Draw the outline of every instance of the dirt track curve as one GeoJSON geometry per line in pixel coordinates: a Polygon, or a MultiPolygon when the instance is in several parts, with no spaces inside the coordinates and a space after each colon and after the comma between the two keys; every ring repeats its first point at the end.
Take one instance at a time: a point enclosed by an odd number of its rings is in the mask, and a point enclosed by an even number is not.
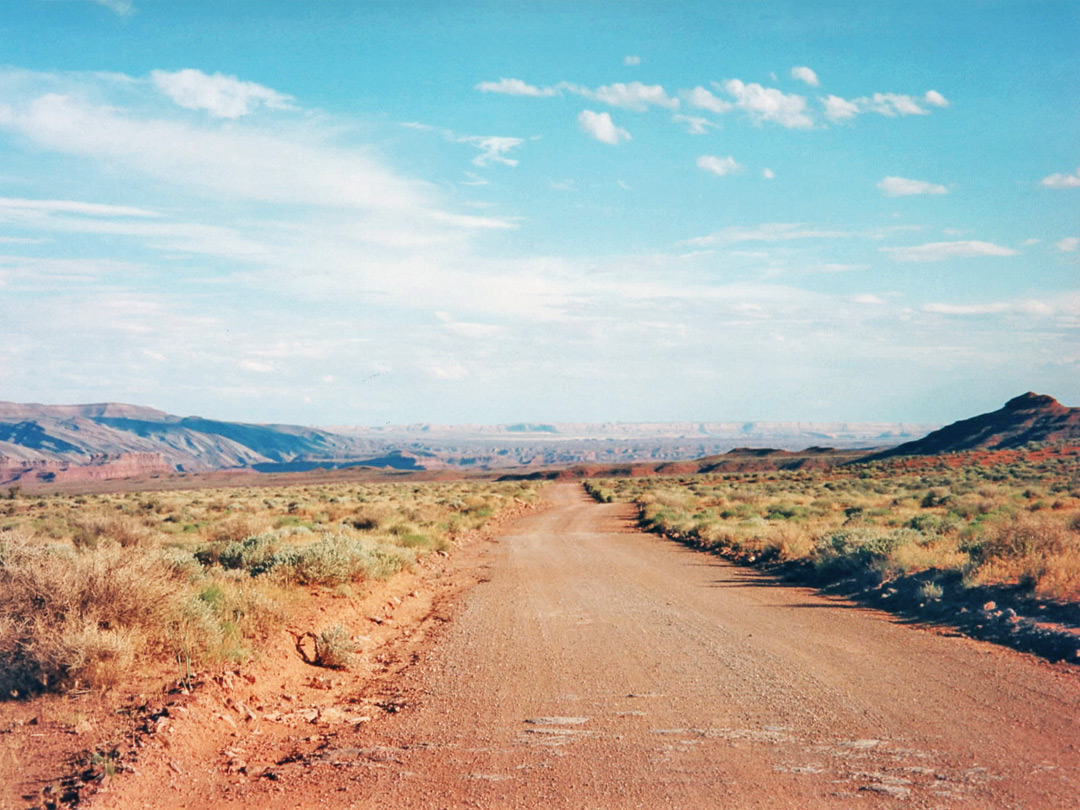
{"type": "Polygon", "coordinates": [[[444,627],[414,648],[417,662],[349,699],[356,705],[384,706],[371,721],[317,732],[301,729],[288,739],[247,732],[230,742],[254,755],[273,738],[272,767],[227,775],[217,761],[205,762],[206,780],[189,779],[198,763],[174,762],[169,792],[154,797],[136,775],[96,798],[91,806],[419,808],[769,808],[975,808],[1049,810],[1080,807],[1080,672],[990,645],[902,625],[895,618],[793,588],[633,529],[629,507],[591,503],[576,484],[549,488],[552,507],[523,517],[492,544],[470,551],[483,573],[480,583],[462,595],[444,627]]]}

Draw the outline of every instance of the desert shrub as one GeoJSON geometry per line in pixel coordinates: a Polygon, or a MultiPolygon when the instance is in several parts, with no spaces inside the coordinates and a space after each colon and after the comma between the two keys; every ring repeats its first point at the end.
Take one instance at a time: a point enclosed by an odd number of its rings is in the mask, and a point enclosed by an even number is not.
{"type": "Polygon", "coordinates": [[[875,528],[849,528],[827,534],[817,540],[811,553],[811,561],[817,569],[836,574],[875,570],[882,571],[889,557],[898,547],[918,543],[923,537],[920,533],[910,529],[901,529],[886,531],[875,528]]]}
{"type": "Polygon", "coordinates": [[[93,548],[103,542],[111,541],[126,547],[149,544],[157,534],[153,531],[133,518],[121,515],[95,515],[74,521],[72,541],[77,547],[93,548]]]}
{"type": "Polygon", "coordinates": [[[339,534],[326,533],[318,542],[299,548],[287,549],[275,555],[274,566],[276,574],[286,580],[308,585],[334,585],[367,578],[384,579],[413,564],[416,558],[415,553],[407,549],[392,546],[365,538],[354,538],[339,534]]]}
{"type": "Polygon", "coordinates": [[[339,624],[324,629],[315,637],[314,654],[314,663],[320,666],[338,669],[348,668],[352,662],[355,652],[359,650],[359,645],[352,641],[346,628],[339,624]]]}
{"type": "Polygon", "coordinates": [[[82,552],[36,542],[22,534],[6,533],[0,543],[0,693],[58,689],[78,682],[103,685],[132,664],[137,654],[166,647],[179,601],[173,573],[153,554],[131,552],[115,545],[82,552]]]}
{"type": "Polygon", "coordinates": [[[251,537],[260,535],[271,529],[269,518],[237,513],[222,520],[215,520],[202,529],[202,534],[209,543],[218,543],[239,542],[251,537]]]}
{"type": "Polygon", "coordinates": [[[927,580],[920,585],[918,592],[919,598],[924,601],[936,601],[942,598],[944,591],[941,585],[931,580],[927,580]]]}
{"type": "Polygon", "coordinates": [[[1040,595],[1068,598],[1080,595],[1080,531],[1073,527],[1071,516],[1052,513],[1020,513],[986,522],[972,546],[972,556],[975,567],[971,577],[974,581],[1016,581],[1031,588],[1040,595]]]}

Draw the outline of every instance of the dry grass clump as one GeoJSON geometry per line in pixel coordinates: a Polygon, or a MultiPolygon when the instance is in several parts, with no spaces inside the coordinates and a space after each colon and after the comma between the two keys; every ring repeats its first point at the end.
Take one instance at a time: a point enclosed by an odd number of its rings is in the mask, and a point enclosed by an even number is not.
{"type": "Polygon", "coordinates": [[[505,508],[536,498],[537,486],[527,483],[435,483],[339,484],[268,489],[252,488],[66,496],[13,497],[0,515],[0,697],[80,686],[106,687],[141,667],[181,661],[183,668],[246,658],[256,638],[284,619],[297,598],[294,586],[331,587],[384,578],[413,565],[423,554],[451,548],[462,533],[481,526],[505,508]]]}
{"type": "Polygon", "coordinates": [[[324,629],[315,637],[314,652],[314,663],[320,666],[337,669],[346,669],[351,665],[354,655],[359,649],[359,645],[352,640],[346,628],[339,624],[324,629]]]}
{"type": "Polygon", "coordinates": [[[1080,600],[1080,457],[1075,453],[1042,454],[1035,448],[1020,458],[994,464],[978,458],[959,464],[957,459],[923,460],[913,469],[905,462],[848,466],[825,471],[782,471],[587,481],[586,488],[598,501],[631,501],[640,505],[642,525],[688,543],[748,560],[805,561],[827,577],[872,575],[883,580],[933,570],[958,572],[968,584],[1022,584],[1038,596],[1080,600]]]}
{"type": "Polygon", "coordinates": [[[10,532],[0,536],[0,661],[0,694],[62,688],[79,683],[110,684],[147,649],[162,650],[182,611],[173,569],[153,554],[131,552],[118,545],[90,550],[74,550],[52,544],[39,544],[22,533],[10,532]]]}
{"type": "Polygon", "coordinates": [[[1080,598],[1080,533],[1075,515],[1039,511],[1034,513],[1020,513],[1000,518],[985,526],[971,552],[974,564],[970,579],[977,582],[1014,581],[1028,585],[1039,595],[1063,598],[1080,598]]]}
{"type": "Polygon", "coordinates": [[[123,515],[93,515],[73,521],[73,530],[72,541],[75,546],[92,548],[103,542],[116,542],[125,548],[152,543],[156,538],[156,532],[134,518],[123,515]]]}

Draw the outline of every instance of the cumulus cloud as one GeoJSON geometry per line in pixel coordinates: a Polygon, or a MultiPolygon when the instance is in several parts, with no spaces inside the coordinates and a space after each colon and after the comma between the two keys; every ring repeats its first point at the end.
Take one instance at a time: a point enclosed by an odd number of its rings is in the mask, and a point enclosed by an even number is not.
{"type": "Polygon", "coordinates": [[[932,106],[943,108],[947,107],[951,104],[943,95],[935,90],[928,90],[924,96],[924,101],[932,106]]]}
{"type": "Polygon", "coordinates": [[[887,176],[877,183],[877,188],[889,197],[916,195],[944,195],[948,191],[945,186],[924,181],[916,180],[894,176],[887,176]]]}
{"type": "Polygon", "coordinates": [[[1055,173],[1043,178],[1039,184],[1045,187],[1059,189],[1080,187],[1080,168],[1073,174],[1065,174],[1055,173]]]}
{"type": "Polygon", "coordinates": [[[629,55],[624,58],[624,65],[629,66],[637,66],[641,64],[641,57],[636,55],[629,55]]]}
{"type": "Polygon", "coordinates": [[[1080,247],[1080,237],[1073,236],[1065,238],[1055,243],[1055,248],[1062,252],[1076,252],[1080,247]]]}
{"type": "Polygon", "coordinates": [[[701,155],[696,162],[697,167],[718,176],[723,176],[743,170],[743,166],[730,156],[724,157],[720,157],[709,155],[701,155]]]}
{"type": "Polygon", "coordinates": [[[886,247],[878,249],[897,262],[934,262],[954,258],[993,257],[1005,257],[1018,255],[1019,252],[1010,248],[983,241],[954,241],[952,242],[939,242],[907,247],[886,247]]]}
{"type": "Polygon", "coordinates": [[[791,67],[791,77],[798,80],[802,81],[808,85],[814,87],[818,87],[820,82],[816,74],[811,68],[804,66],[791,67]]]}
{"type": "Polygon", "coordinates": [[[755,123],[771,121],[787,128],[809,128],[813,126],[813,122],[806,112],[806,99],[796,94],[786,94],[775,88],[768,88],[756,83],[744,83],[736,78],[723,83],[723,89],[735,99],[735,105],[748,113],[755,123]]]}
{"type": "Polygon", "coordinates": [[[830,121],[837,122],[848,120],[859,114],[871,112],[888,117],[903,117],[911,115],[928,115],[930,111],[925,108],[923,104],[941,108],[948,107],[951,103],[940,93],[931,89],[919,99],[906,94],[886,93],[876,93],[872,95],[849,100],[835,95],[828,95],[823,101],[826,116],[830,121]]]}
{"type": "Polygon", "coordinates": [[[535,97],[550,97],[558,94],[557,88],[551,87],[537,87],[515,78],[502,78],[496,82],[480,82],[474,88],[482,92],[535,97]]]}
{"type": "Polygon", "coordinates": [[[678,99],[669,97],[661,85],[646,85],[637,81],[626,83],[617,83],[599,87],[594,91],[585,91],[584,95],[612,106],[630,109],[637,111],[644,111],[650,106],[657,106],[671,109],[679,107],[678,99]]]}
{"type": "Polygon", "coordinates": [[[621,141],[632,140],[629,132],[616,126],[607,112],[599,113],[589,110],[583,110],[579,115],[577,120],[581,129],[600,142],[612,145],[618,145],[621,141]]]}
{"type": "Polygon", "coordinates": [[[683,91],[682,96],[692,106],[718,114],[722,114],[733,109],[734,105],[727,101],[720,98],[704,87],[698,86],[691,90],[683,91]]]}
{"type": "Polygon", "coordinates": [[[562,81],[553,86],[538,87],[518,79],[503,78],[496,82],[481,82],[474,87],[482,92],[533,97],[554,97],[567,93],[580,96],[612,106],[642,112],[652,106],[674,109],[679,107],[679,100],[668,95],[661,85],[646,85],[638,81],[627,83],[615,83],[598,87],[594,90],[571,82],[562,81]]]}
{"type": "Polygon", "coordinates": [[[150,75],[155,86],[177,104],[187,109],[208,111],[213,117],[235,119],[250,114],[260,106],[276,110],[293,109],[293,98],[261,85],[218,73],[210,75],[194,68],[171,73],[159,70],[152,71],[150,75]]]}
{"type": "Polygon", "coordinates": [[[775,179],[775,174],[773,170],[769,168],[762,168],[762,174],[763,178],[769,180],[775,179]]]}
{"type": "Polygon", "coordinates": [[[831,121],[838,122],[850,119],[859,114],[859,106],[856,102],[847,100],[841,97],[833,95],[828,95],[824,101],[825,115],[831,121]]]}

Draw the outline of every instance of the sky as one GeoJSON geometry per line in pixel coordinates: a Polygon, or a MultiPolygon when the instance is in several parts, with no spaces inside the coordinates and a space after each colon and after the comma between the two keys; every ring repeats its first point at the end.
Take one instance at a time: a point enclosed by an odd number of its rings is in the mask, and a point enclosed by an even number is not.
{"type": "Polygon", "coordinates": [[[1028,389],[1080,406],[1080,5],[1076,0],[883,0],[694,2],[289,0],[5,0],[0,19],[0,400],[52,403],[120,401],[228,420],[327,425],[605,421],[835,420],[943,423],[994,409],[1028,389]]]}

